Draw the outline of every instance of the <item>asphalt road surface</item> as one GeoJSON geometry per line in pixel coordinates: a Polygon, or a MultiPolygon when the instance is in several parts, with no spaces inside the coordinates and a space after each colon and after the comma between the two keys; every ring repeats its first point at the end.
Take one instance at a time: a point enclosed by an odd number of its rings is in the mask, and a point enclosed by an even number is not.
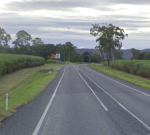
{"type": "Polygon", "coordinates": [[[24,106],[18,108],[16,112],[10,117],[4,120],[0,126],[0,135],[150,135],[150,91],[134,85],[125,81],[103,74],[91,68],[87,65],[68,65],[61,68],[58,72],[59,72],[55,79],[50,83],[44,91],[39,94],[36,99],[24,106]]]}

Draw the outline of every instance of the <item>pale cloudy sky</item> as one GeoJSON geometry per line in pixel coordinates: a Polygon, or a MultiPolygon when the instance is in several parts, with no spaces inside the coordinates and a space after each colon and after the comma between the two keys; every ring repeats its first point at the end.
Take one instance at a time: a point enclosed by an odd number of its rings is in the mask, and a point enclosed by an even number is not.
{"type": "Polygon", "coordinates": [[[69,41],[79,48],[94,48],[98,43],[94,42],[96,38],[89,34],[90,29],[94,23],[107,23],[107,24],[111,23],[116,26],[122,27],[129,36],[123,42],[123,48],[132,48],[141,49],[150,48],[150,0],[0,0],[0,27],[4,28],[7,33],[11,34],[12,38],[13,38],[10,43],[15,40],[15,36],[18,31],[23,30],[27,31],[28,33],[32,35],[32,38],[39,37],[46,43],[51,43],[55,44],[62,43],[69,41]]]}

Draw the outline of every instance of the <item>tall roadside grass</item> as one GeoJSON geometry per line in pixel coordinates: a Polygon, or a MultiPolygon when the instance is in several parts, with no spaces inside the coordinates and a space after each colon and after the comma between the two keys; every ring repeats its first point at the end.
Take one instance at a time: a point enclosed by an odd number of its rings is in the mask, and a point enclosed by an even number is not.
{"type": "Polygon", "coordinates": [[[127,72],[132,74],[141,76],[146,78],[150,78],[150,60],[114,60],[116,61],[112,61],[110,64],[110,67],[116,69],[127,72]]]}
{"type": "Polygon", "coordinates": [[[104,65],[100,65],[90,64],[90,66],[96,70],[100,71],[101,72],[112,76],[116,78],[120,78],[121,79],[129,82],[141,87],[148,89],[150,89],[150,79],[141,77],[141,76],[134,75],[130,73],[128,73],[124,71],[120,71],[104,65]]]}
{"type": "Polygon", "coordinates": [[[23,68],[35,67],[36,66],[44,65],[45,61],[45,59],[41,57],[35,56],[25,55],[9,54],[2,54],[1,52],[0,57],[0,76],[4,74],[7,74],[23,68]]]}

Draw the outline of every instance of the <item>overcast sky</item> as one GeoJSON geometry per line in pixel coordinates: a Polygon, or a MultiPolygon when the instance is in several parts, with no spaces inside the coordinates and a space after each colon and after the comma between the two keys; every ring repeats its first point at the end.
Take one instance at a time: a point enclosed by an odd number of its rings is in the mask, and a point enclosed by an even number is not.
{"type": "Polygon", "coordinates": [[[111,23],[114,25],[124,29],[129,36],[123,41],[123,47],[121,48],[127,49],[131,48],[142,49],[150,48],[150,0],[0,0],[0,27],[4,28],[7,33],[11,34],[12,38],[11,42],[15,40],[15,36],[18,31],[23,30],[27,31],[33,38],[38,37],[42,39],[46,43],[51,43],[55,44],[62,43],[62,44],[68,41],[72,43],[79,48],[94,48],[98,43],[94,42],[96,38],[90,35],[90,29],[94,23],[100,23],[98,24],[107,23],[107,24],[111,23]]]}

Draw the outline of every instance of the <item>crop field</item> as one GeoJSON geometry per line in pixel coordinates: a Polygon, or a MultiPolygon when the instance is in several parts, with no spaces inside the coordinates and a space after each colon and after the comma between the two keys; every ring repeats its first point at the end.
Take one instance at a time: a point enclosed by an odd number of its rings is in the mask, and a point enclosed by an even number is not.
{"type": "Polygon", "coordinates": [[[116,69],[127,72],[132,74],[141,76],[146,78],[150,78],[150,60],[114,60],[116,61],[112,61],[110,64],[110,67],[116,69]]]}
{"type": "Polygon", "coordinates": [[[36,66],[44,65],[45,61],[45,59],[41,57],[35,56],[24,55],[12,54],[2,54],[1,52],[0,57],[0,76],[4,74],[7,74],[23,68],[35,67],[36,66]]]}

